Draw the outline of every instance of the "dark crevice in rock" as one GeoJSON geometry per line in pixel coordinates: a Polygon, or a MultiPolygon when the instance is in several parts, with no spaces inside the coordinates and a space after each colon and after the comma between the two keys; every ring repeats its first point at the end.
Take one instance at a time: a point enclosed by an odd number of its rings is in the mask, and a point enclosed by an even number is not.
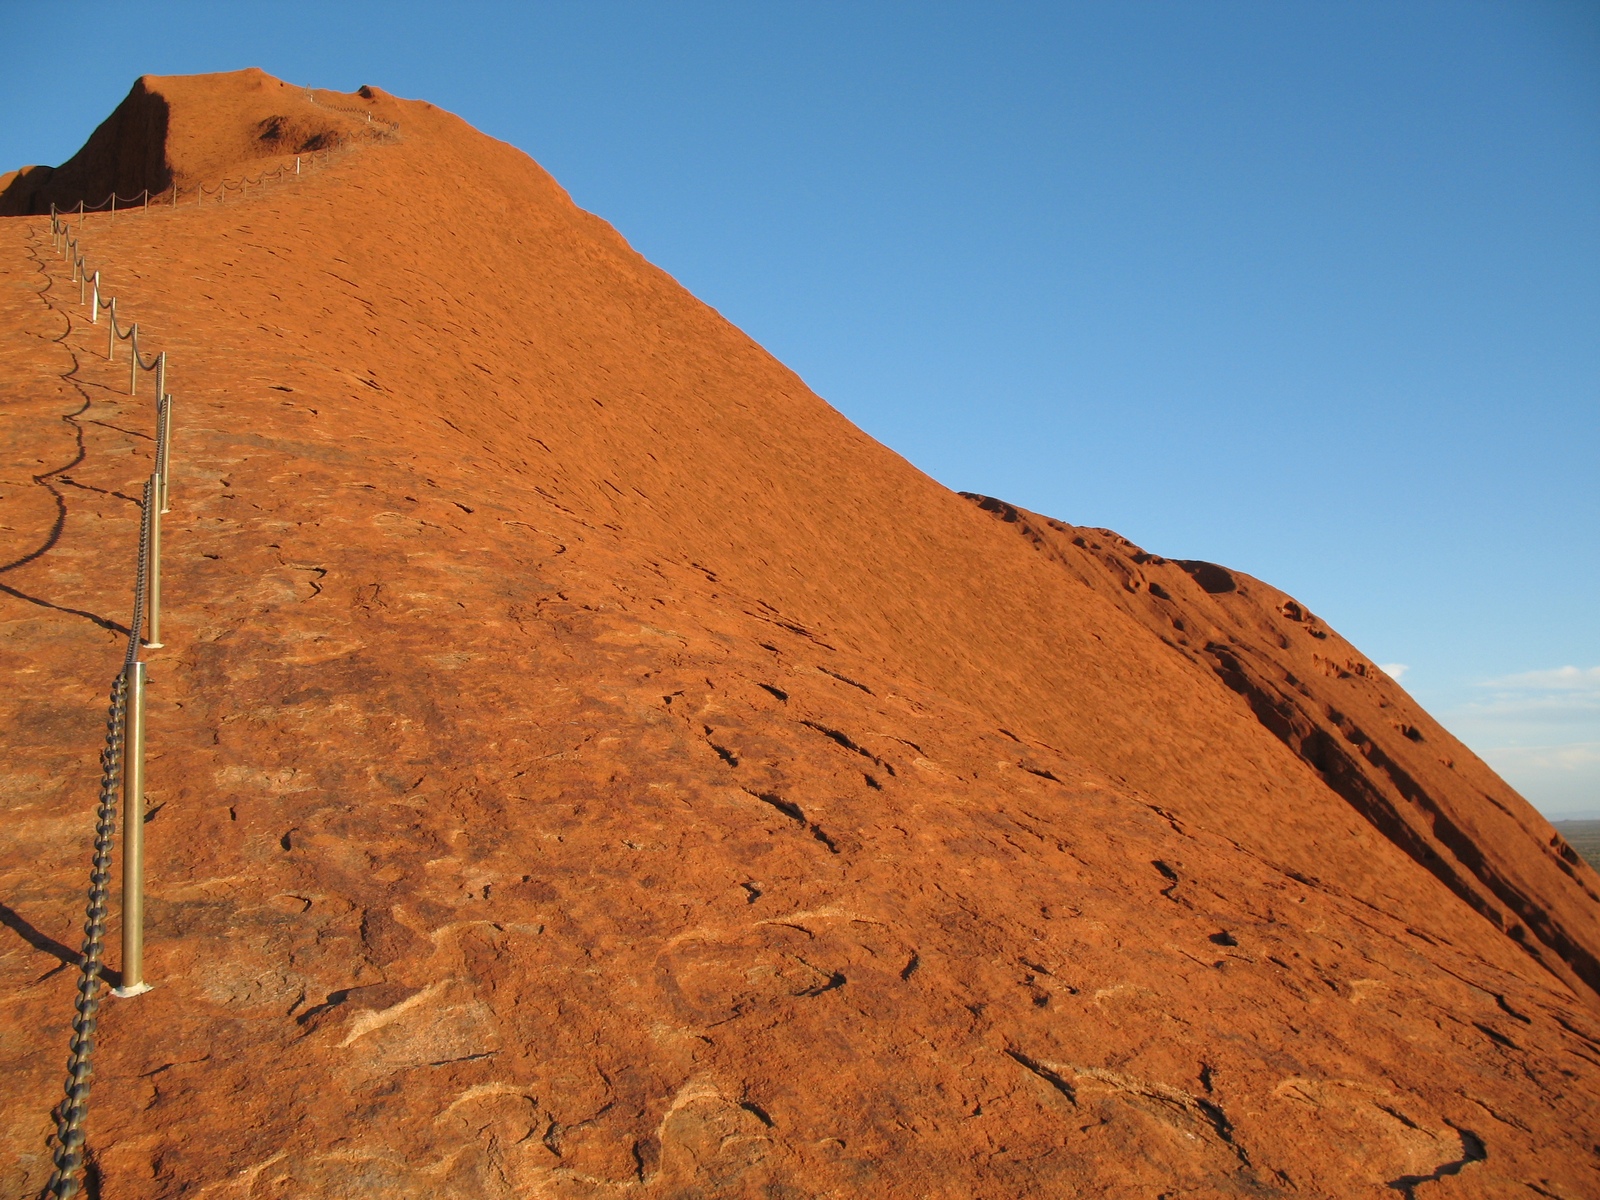
{"type": "Polygon", "coordinates": [[[882,768],[891,776],[896,776],[895,768],[889,763],[857,743],[843,732],[810,720],[802,720],[802,724],[822,734],[844,748],[868,759],[882,768]]]}
{"type": "Polygon", "coordinates": [[[835,679],[861,691],[869,695],[876,695],[873,691],[865,685],[840,673],[824,667],[818,666],[819,671],[835,679]]]}
{"type": "Polygon", "coordinates": [[[841,988],[846,985],[847,979],[843,973],[835,971],[823,982],[814,987],[805,990],[799,993],[800,996],[813,997],[841,988]]]}
{"type": "Polygon", "coordinates": [[[1043,1064],[1012,1048],[1008,1048],[1004,1051],[1010,1058],[1043,1080],[1060,1093],[1076,1107],[1077,1103],[1076,1089],[1064,1077],[1043,1064]]]}
{"type": "Polygon", "coordinates": [[[761,793],[745,788],[746,793],[772,807],[804,828],[832,854],[838,854],[839,850],[833,839],[818,825],[807,818],[800,806],[773,793],[761,793]]]}

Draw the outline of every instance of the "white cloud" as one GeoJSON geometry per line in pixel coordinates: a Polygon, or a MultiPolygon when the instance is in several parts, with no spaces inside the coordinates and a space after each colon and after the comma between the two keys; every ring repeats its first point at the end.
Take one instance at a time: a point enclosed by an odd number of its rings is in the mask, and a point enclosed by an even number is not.
{"type": "Polygon", "coordinates": [[[1498,693],[1480,702],[1473,702],[1462,706],[1456,711],[1468,717],[1490,717],[1507,718],[1541,724],[1562,724],[1590,722],[1600,719],[1600,695],[1569,695],[1546,693],[1519,694],[1515,693],[1498,693]]]}
{"type": "Polygon", "coordinates": [[[1600,667],[1584,669],[1567,667],[1519,673],[1481,682],[1477,686],[1488,694],[1482,699],[1463,705],[1459,711],[1466,718],[1506,719],[1542,724],[1593,724],[1600,721],[1600,667]]]}
{"type": "Polygon", "coordinates": [[[1400,681],[1404,675],[1411,668],[1406,664],[1393,663],[1391,664],[1379,664],[1379,669],[1396,681],[1400,681]]]}
{"type": "Polygon", "coordinates": [[[1584,669],[1573,666],[1565,666],[1559,668],[1526,672],[1483,682],[1478,686],[1506,690],[1537,690],[1586,691],[1600,695],[1600,666],[1584,669]]]}
{"type": "Polygon", "coordinates": [[[1523,672],[1483,681],[1476,686],[1477,697],[1444,714],[1445,723],[1510,783],[1546,813],[1600,810],[1600,667],[1564,667],[1523,672]]]}
{"type": "Polygon", "coordinates": [[[1600,742],[1581,742],[1544,746],[1517,745],[1494,747],[1484,751],[1487,760],[1500,771],[1578,772],[1600,767],[1600,742]]]}

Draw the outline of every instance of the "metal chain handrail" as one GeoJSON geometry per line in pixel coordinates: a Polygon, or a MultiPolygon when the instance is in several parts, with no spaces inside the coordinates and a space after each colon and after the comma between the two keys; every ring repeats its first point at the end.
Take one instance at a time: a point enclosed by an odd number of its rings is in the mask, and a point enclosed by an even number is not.
{"type": "Polygon", "coordinates": [[[107,348],[107,361],[114,361],[116,341],[123,340],[130,342],[130,370],[129,395],[136,395],[138,373],[141,369],[157,376],[157,404],[165,403],[165,356],[163,352],[147,360],[139,353],[137,322],[123,330],[118,319],[115,298],[101,299],[99,271],[89,274],[87,261],[82,252],[81,237],[74,236],[71,226],[52,208],[52,236],[57,248],[67,257],[72,270],[73,281],[79,283],[79,302],[92,304],[91,323],[98,323],[100,310],[109,312],[107,348]]]}
{"type": "Polygon", "coordinates": [[[315,95],[316,88],[305,88],[309,102],[320,107],[353,115],[361,115],[365,117],[367,123],[380,125],[396,133],[400,130],[400,122],[380,119],[375,122],[370,110],[351,106],[332,104],[318,100],[315,95]]]}
{"type": "Polygon", "coordinates": [[[80,201],[77,211],[81,213],[94,213],[108,210],[115,214],[118,201],[123,201],[125,208],[130,205],[138,205],[148,210],[150,200],[154,194],[147,188],[129,198],[123,198],[114,190],[103,200],[92,206],[80,201]]]}
{"type": "Polygon", "coordinates": [[[101,301],[98,271],[89,277],[81,240],[51,206],[52,243],[70,262],[74,281],[80,283],[80,303],[93,302],[93,321],[104,307],[111,312],[108,358],[118,338],[130,341],[130,395],[134,390],[139,369],[155,372],[157,383],[155,472],[144,482],[132,614],[123,665],[112,683],[101,769],[92,863],[64,1096],[54,1111],[56,1127],[52,1174],[44,1194],[54,1200],[66,1200],[79,1194],[85,1154],[85,1133],[104,966],[103,957],[120,782],[123,795],[124,843],[122,926],[122,985],[114,994],[131,997],[149,989],[142,979],[143,923],[142,869],[144,663],[138,660],[140,646],[159,647],[160,575],[160,513],[166,510],[166,476],[170,453],[171,397],[166,391],[166,352],[146,361],[137,348],[137,324],[122,332],[116,319],[115,300],[101,301]],[[86,298],[83,283],[92,278],[94,294],[86,298]]]}
{"type": "Polygon", "coordinates": [[[63,1200],[78,1193],[77,1175],[83,1164],[84,1127],[92,1082],[92,1055],[101,999],[104,941],[125,723],[126,673],[121,671],[113,681],[107,723],[106,744],[101,754],[101,777],[90,882],[65,1088],[65,1096],[56,1110],[56,1144],[53,1155],[55,1169],[44,1194],[63,1200]]]}
{"type": "Polygon", "coordinates": [[[297,154],[292,169],[286,162],[270,171],[264,171],[254,179],[246,175],[236,182],[225,178],[214,185],[202,183],[196,186],[196,204],[203,203],[207,195],[219,196],[219,202],[224,202],[228,190],[236,191],[242,194],[251,186],[258,186],[264,189],[269,181],[277,181],[289,175],[298,175],[302,173],[302,160],[308,160],[311,166],[326,166],[337,160],[349,147],[341,145],[301,155],[297,154]]]}
{"type": "MultiPolygon", "coordinates": [[[[85,1125],[92,1082],[92,1062],[101,996],[99,985],[103,974],[104,941],[116,824],[118,784],[123,781],[129,679],[143,664],[138,662],[138,634],[143,622],[154,490],[152,478],[144,486],[133,616],[123,666],[113,681],[107,719],[106,743],[101,755],[101,782],[79,975],[64,1097],[58,1108],[54,1170],[45,1195],[64,1200],[77,1194],[80,1187],[77,1177],[84,1160],[85,1125]]],[[[129,813],[130,820],[142,820],[143,813],[129,813]]]]}

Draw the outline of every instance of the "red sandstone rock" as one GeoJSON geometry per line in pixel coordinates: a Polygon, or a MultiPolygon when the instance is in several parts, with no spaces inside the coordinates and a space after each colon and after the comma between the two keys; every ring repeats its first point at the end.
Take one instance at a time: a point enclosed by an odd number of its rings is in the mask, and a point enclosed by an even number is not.
{"type": "MultiPolygon", "coordinates": [[[[224,203],[84,221],[84,247],[148,346],[170,351],[177,410],[164,650],[151,652],[148,996],[106,1003],[90,1127],[93,1185],[101,1197],[1111,1196],[1600,1196],[1600,881],[1523,801],[1352,647],[1282,592],[1221,567],[1153,558],[1119,538],[947,491],[850,425],[758,347],[638,256],[527,158],[429,105],[370,94],[321,98],[401,123],[399,141],[257,73],[142,81],[120,113],[166,108],[163,149],[98,133],[44,202],[75,203],[72,187],[193,185],[284,161],[264,128],[344,135],[357,150],[321,171],[224,203]]],[[[0,220],[0,371],[6,383],[0,522],[6,756],[0,1097],[8,1195],[42,1187],[66,1044],[105,694],[120,658],[152,408],[104,354],[38,216],[0,220]]]]}

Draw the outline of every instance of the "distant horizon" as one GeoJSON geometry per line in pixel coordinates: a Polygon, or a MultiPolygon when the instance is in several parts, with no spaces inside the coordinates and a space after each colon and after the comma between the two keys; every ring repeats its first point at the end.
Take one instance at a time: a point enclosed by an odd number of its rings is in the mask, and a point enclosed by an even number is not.
{"type": "MultiPolygon", "coordinates": [[[[77,32],[71,88],[46,56],[19,60],[0,82],[0,171],[70,158],[141,74],[188,74],[256,66],[289,81],[351,92],[364,83],[433,102],[532,155],[586,208],[774,354],[859,427],[950,488],[986,493],[1075,524],[1110,527],[1157,555],[1221,562],[1290,592],[1359,647],[1551,820],[1600,818],[1600,471],[1600,6],[1544,0],[1513,6],[1356,2],[1345,5],[933,5],[916,13],[835,5],[759,11],[717,4],[567,8],[164,4],[99,12],[77,32]]],[[[37,15],[19,8],[0,14],[14,44],[37,33],[37,15]]]]}

